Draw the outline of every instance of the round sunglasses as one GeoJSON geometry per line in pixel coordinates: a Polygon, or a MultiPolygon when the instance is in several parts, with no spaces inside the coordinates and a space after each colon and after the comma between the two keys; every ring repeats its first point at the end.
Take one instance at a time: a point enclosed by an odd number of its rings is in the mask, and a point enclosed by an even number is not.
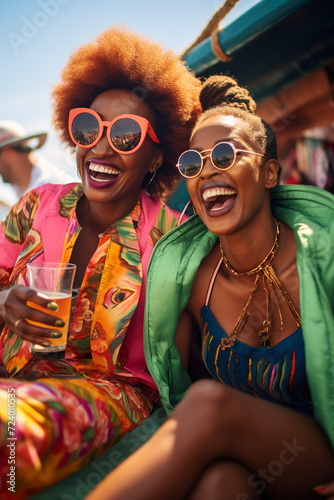
{"type": "Polygon", "coordinates": [[[176,165],[182,175],[187,178],[193,178],[199,175],[203,169],[204,161],[202,161],[208,157],[210,157],[212,165],[219,170],[226,170],[232,167],[236,159],[237,154],[243,153],[252,154],[266,158],[266,156],[255,152],[238,149],[231,143],[227,142],[221,142],[217,144],[211,149],[203,150],[201,153],[196,150],[187,150],[181,154],[176,165]],[[204,155],[202,153],[209,153],[204,155]]]}
{"type": "Polygon", "coordinates": [[[103,121],[97,112],[88,108],[76,108],[69,111],[69,116],[68,127],[70,136],[74,144],[83,148],[90,148],[96,145],[103,135],[104,127],[107,127],[107,139],[111,148],[118,153],[125,154],[131,154],[138,150],[143,143],[147,133],[156,144],[160,142],[148,120],[138,115],[126,114],[121,115],[110,121],[103,121]]]}

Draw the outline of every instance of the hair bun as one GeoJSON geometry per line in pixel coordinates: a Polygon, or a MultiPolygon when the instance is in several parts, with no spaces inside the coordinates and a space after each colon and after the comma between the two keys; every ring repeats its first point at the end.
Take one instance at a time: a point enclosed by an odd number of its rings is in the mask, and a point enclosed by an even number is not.
{"type": "Polygon", "coordinates": [[[237,81],[229,76],[219,75],[214,75],[205,80],[200,95],[200,101],[202,106],[203,112],[211,108],[221,105],[226,105],[245,110],[246,111],[255,114],[256,110],[256,104],[247,89],[238,86],[237,81]]]}

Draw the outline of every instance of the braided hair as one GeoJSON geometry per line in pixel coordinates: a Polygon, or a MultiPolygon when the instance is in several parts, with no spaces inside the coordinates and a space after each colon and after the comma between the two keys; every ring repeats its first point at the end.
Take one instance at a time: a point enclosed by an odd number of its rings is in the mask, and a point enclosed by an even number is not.
{"type": "Polygon", "coordinates": [[[192,134],[193,135],[197,127],[207,119],[212,116],[233,116],[248,122],[254,143],[260,153],[264,155],[269,159],[277,159],[277,146],[275,134],[272,129],[256,112],[256,103],[247,89],[239,86],[236,80],[228,76],[220,75],[215,75],[208,78],[203,84],[200,95],[200,100],[203,112],[196,124],[192,134]]]}

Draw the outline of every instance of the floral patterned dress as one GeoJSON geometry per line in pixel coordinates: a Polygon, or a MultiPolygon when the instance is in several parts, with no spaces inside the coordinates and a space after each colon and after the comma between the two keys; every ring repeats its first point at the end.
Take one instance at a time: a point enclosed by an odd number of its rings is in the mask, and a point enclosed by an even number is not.
{"type": "MultiPolygon", "coordinates": [[[[78,296],[73,300],[68,340],[64,360],[51,360],[38,358],[33,355],[30,342],[24,341],[5,325],[1,335],[2,359],[9,376],[0,380],[0,470],[1,474],[0,497],[21,499],[53,484],[89,463],[111,446],[149,415],[158,396],[157,388],[146,367],[143,346],[143,319],[146,271],[150,255],[157,240],[165,233],[177,225],[178,213],[142,193],[133,212],[108,228],[99,240],[98,246],[89,263],[78,296]]],[[[0,284],[2,289],[17,284],[27,284],[26,265],[32,261],[69,261],[74,244],[81,228],[76,217],[76,204],[83,194],[80,183],[63,186],[48,185],[40,187],[24,196],[13,208],[2,224],[0,231],[0,284]]]]}

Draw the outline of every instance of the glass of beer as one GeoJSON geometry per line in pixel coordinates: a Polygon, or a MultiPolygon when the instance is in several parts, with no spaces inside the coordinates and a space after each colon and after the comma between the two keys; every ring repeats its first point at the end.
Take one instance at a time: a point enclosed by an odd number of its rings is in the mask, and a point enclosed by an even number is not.
{"type": "MultiPolygon", "coordinates": [[[[28,306],[47,313],[63,320],[66,326],[56,329],[62,334],[60,338],[48,338],[50,345],[48,346],[33,345],[33,352],[38,355],[41,355],[53,358],[60,358],[64,357],[65,349],[67,340],[72,296],[72,288],[76,269],[76,265],[71,263],[45,262],[27,263],[27,270],[29,286],[39,292],[39,294],[46,297],[57,305],[58,309],[55,311],[43,308],[32,302],[27,301],[28,306]]],[[[46,328],[54,329],[54,327],[29,320],[30,323],[46,328]]]]}

